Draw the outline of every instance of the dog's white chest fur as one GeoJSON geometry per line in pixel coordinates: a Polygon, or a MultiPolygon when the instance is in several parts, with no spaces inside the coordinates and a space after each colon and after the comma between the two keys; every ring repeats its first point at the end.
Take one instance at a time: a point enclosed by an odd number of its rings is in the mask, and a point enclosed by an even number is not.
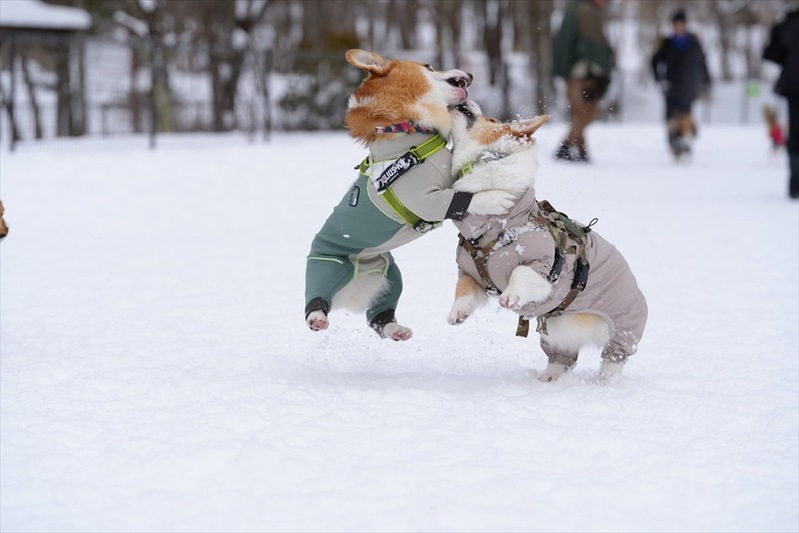
{"type": "Polygon", "coordinates": [[[499,190],[511,193],[518,199],[534,184],[534,178],[537,166],[537,157],[534,145],[522,146],[516,141],[499,141],[487,150],[483,146],[477,155],[469,160],[463,160],[465,152],[473,152],[467,149],[462,151],[457,145],[453,157],[453,168],[460,168],[472,161],[472,170],[454,183],[453,189],[460,191],[474,193],[491,190],[499,190]]]}

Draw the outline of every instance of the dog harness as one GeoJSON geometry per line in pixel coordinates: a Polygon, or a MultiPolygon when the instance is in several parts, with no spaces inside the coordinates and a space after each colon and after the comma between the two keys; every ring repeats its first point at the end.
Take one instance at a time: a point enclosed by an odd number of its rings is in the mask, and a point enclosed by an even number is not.
{"type": "MultiPolygon", "coordinates": [[[[446,140],[437,132],[434,136],[417,147],[413,147],[407,152],[396,159],[376,162],[371,160],[372,155],[367,156],[356,168],[363,174],[369,176],[377,191],[394,211],[410,226],[419,233],[425,233],[439,226],[441,221],[426,221],[414,213],[402,203],[391,187],[401,176],[416,166],[423,163],[426,159],[446,146],[446,140]]],[[[380,131],[389,132],[389,127],[383,127],[380,131]]],[[[399,129],[396,131],[409,131],[410,126],[404,130],[399,129]]],[[[420,131],[416,129],[412,131],[420,131]]]]}
{"type": "MultiPolygon", "coordinates": [[[[531,211],[528,217],[528,222],[505,230],[495,239],[488,243],[480,246],[479,239],[468,239],[459,233],[459,244],[474,260],[475,266],[488,293],[496,296],[502,294],[489,275],[487,264],[489,256],[503,247],[515,242],[523,234],[542,228],[549,230],[555,243],[555,258],[550,272],[546,279],[551,283],[557,282],[565,263],[565,254],[576,254],[574,277],[570,290],[559,304],[549,311],[537,317],[537,332],[547,334],[546,320],[552,317],[562,315],[568,307],[586,287],[590,268],[587,256],[586,234],[590,232],[597,219],[593,219],[588,225],[584,227],[557,210],[547,201],[536,201],[536,208],[531,211]]],[[[516,335],[526,337],[529,332],[529,318],[520,314],[516,335]]]]}

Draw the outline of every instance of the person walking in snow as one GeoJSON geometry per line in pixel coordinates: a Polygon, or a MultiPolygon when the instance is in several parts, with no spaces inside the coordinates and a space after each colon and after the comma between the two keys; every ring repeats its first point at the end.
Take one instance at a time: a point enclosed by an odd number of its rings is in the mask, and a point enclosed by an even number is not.
{"type": "Polygon", "coordinates": [[[788,13],[785,20],[773,26],[769,42],[763,53],[763,58],[783,66],[775,88],[775,92],[787,98],[789,111],[788,141],[787,143],[789,159],[789,198],[799,198],[799,9],[788,13]]]}
{"type": "Polygon", "coordinates": [[[567,8],[553,47],[553,57],[552,72],[554,76],[563,78],[566,82],[567,96],[571,112],[571,129],[554,156],[556,159],[587,163],[589,159],[584,133],[587,126],[596,119],[599,109],[599,101],[605,93],[610,82],[611,71],[614,63],[614,54],[604,34],[602,11],[609,0],[574,0],[567,8]]]}
{"type": "Polygon", "coordinates": [[[694,102],[709,89],[711,82],[703,50],[696,35],[687,31],[686,13],[679,9],[672,17],[673,35],[663,40],[650,61],[655,80],[661,84],[665,98],[666,121],[669,146],[676,159],[690,152],[690,141],[696,136],[697,130],[691,111],[694,102]]]}

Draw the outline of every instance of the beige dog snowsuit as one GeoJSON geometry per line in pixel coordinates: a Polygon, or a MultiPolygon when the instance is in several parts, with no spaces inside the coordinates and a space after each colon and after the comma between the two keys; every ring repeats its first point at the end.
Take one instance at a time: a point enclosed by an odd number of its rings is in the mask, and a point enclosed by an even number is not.
{"type": "MultiPolygon", "coordinates": [[[[528,303],[517,311],[522,317],[544,317],[544,325],[541,331],[541,345],[550,362],[571,366],[577,359],[577,353],[566,353],[547,344],[545,321],[547,314],[564,301],[572,287],[578,255],[568,248],[556,254],[556,242],[550,225],[540,223],[545,212],[535,200],[535,192],[531,186],[509,214],[498,217],[467,214],[462,220],[454,220],[463,238],[457,252],[458,274],[470,276],[485,290],[502,292],[507,288],[511,271],[520,264],[530,267],[543,277],[555,282],[552,293],[546,301],[528,303]],[[564,259],[558,276],[554,274],[556,255],[564,259]],[[474,250],[487,247],[492,249],[473,258],[474,250]],[[487,283],[480,270],[490,278],[487,283]],[[483,262],[484,267],[478,267],[478,262],[483,262]]],[[[647,304],[634,276],[624,258],[615,247],[594,231],[585,233],[585,256],[589,266],[586,286],[566,308],[563,314],[578,313],[594,313],[605,318],[610,326],[610,340],[603,350],[601,358],[619,364],[635,353],[647,320],[647,304]]]]}

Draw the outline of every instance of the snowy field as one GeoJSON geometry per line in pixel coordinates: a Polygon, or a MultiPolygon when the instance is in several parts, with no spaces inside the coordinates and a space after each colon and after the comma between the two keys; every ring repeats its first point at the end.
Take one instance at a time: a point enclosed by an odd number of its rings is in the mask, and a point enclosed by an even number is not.
{"type": "Polygon", "coordinates": [[[267,145],[230,137],[161,138],[158,151],[149,152],[143,138],[65,142],[43,152],[23,143],[16,154],[0,153],[0,193],[12,233],[1,243],[0,530],[13,531],[798,531],[799,522],[799,204],[787,200],[786,154],[770,154],[764,126],[709,126],[702,129],[693,163],[676,165],[667,156],[662,126],[596,124],[588,132],[595,164],[576,167],[550,159],[566,127],[558,122],[540,129],[539,196],[581,221],[600,218],[596,229],[623,251],[649,301],[650,318],[642,343],[620,379],[604,386],[595,381],[599,352],[583,353],[572,375],[546,385],[534,379],[547,362],[535,338],[514,338],[516,316],[492,303],[459,328],[446,324],[455,280],[455,229],[450,223],[395,253],[406,283],[398,317],[415,331],[406,344],[380,340],[359,316],[334,313],[329,331],[311,334],[303,322],[304,260],[313,236],[353,179],[364,150],[343,134],[277,135],[267,145]]]}

